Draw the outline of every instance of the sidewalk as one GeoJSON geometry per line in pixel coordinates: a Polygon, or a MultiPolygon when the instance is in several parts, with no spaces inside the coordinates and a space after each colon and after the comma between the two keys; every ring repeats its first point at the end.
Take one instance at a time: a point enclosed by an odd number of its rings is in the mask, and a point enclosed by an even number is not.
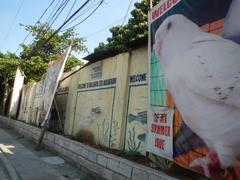
{"type": "Polygon", "coordinates": [[[59,158],[55,155],[54,157],[52,153],[44,151],[34,152],[35,143],[31,142],[22,136],[17,135],[12,131],[7,129],[2,125],[0,125],[0,149],[1,153],[6,161],[5,163],[9,165],[12,172],[8,172],[14,176],[14,169],[16,174],[20,180],[59,180],[74,179],[78,180],[83,179],[91,179],[83,175],[79,175],[79,172],[73,172],[69,165],[66,169],[66,164],[65,164],[63,159],[59,158]],[[69,176],[74,173],[79,176],[72,178],[69,176]],[[57,166],[59,160],[62,164],[64,163],[65,165],[57,166]],[[66,175],[62,174],[65,173],[66,175]]]}

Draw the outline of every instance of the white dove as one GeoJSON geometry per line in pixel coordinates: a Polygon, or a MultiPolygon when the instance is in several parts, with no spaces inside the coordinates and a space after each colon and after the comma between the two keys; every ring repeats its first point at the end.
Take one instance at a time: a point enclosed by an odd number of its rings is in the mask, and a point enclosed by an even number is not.
{"type": "Polygon", "coordinates": [[[210,150],[210,154],[206,157],[193,161],[191,166],[200,165],[204,166],[205,175],[210,176],[210,172],[207,168],[212,159],[211,154],[217,155],[222,168],[233,167],[239,165],[237,157],[240,153],[240,46],[231,41],[215,35],[211,35],[204,32],[195,24],[182,15],[174,15],[167,18],[160,26],[155,35],[155,43],[154,47],[155,53],[159,59],[162,66],[165,77],[165,82],[175,101],[176,105],[180,111],[184,121],[196,134],[202,138],[210,150]]]}
{"type": "Polygon", "coordinates": [[[224,38],[229,39],[239,44],[240,44],[240,21],[239,17],[240,13],[240,0],[232,0],[230,7],[228,11],[227,15],[224,20],[224,25],[222,35],[224,38]]]}

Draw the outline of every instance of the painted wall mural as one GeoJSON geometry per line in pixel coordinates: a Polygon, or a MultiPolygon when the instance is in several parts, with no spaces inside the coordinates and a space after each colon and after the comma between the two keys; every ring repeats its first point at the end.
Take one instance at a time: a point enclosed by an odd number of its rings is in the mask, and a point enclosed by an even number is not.
{"type": "MultiPolygon", "coordinates": [[[[147,127],[147,97],[148,87],[147,89],[147,84],[141,82],[141,84],[137,83],[138,84],[134,83],[140,81],[135,81],[136,79],[135,77],[131,84],[130,83],[129,92],[129,96],[128,101],[126,122],[125,143],[125,151],[126,151],[132,154],[145,154],[145,143],[147,127]]],[[[129,81],[133,80],[132,76],[131,76],[129,81]]]]}
{"type": "Polygon", "coordinates": [[[74,121],[75,127],[73,130],[73,134],[79,133],[77,132],[82,129],[86,129],[92,133],[93,133],[96,144],[99,144],[108,147],[113,143],[114,137],[113,135],[110,137],[111,130],[114,134],[113,126],[117,128],[112,118],[112,112],[114,101],[114,97],[115,89],[113,86],[108,88],[96,89],[90,89],[82,90],[78,91],[77,98],[76,102],[77,102],[75,113],[75,117],[74,121]]]}

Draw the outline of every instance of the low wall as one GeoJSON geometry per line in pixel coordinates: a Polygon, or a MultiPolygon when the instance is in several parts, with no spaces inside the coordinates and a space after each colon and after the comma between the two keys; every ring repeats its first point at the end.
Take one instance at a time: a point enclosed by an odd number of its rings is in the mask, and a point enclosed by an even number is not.
{"type": "MultiPolygon", "coordinates": [[[[145,180],[176,179],[171,177],[170,177],[162,172],[153,169],[130,161],[114,155],[104,152],[100,151],[89,146],[69,139],[59,135],[50,132],[46,132],[44,137],[43,144],[49,148],[57,152],[63,156],[67,159],[72,161],[80,168],[82,168],[92,172],[93,173],[109,180],[121,180],[125,179],[138,180],[145,180]]],[[[41,130],[41,129],[19,121],[10,120],[10,125],[14,130],[23,135],[32,139],[37,143],[41,130]]],[[[7,118],[0,115],[0,123],[7,123],[7,118]]]]}

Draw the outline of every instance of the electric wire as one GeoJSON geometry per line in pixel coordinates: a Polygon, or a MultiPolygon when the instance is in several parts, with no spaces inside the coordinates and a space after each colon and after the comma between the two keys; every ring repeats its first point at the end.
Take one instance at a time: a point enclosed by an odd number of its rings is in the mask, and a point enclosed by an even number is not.
{"type": "MultiPolygon", "coordinates": [[[[49,42],[64,26],[77,15],[90,1],[91,0],[86,0],[70,17],[66,19],[62,25],[56,30],[42,43],[38,45],[39,46],[35,48],[37,49],[45,46],[47,42],[49,42]]],[[[85,18],[83,20],[76,24],[72,27],[66,30],[71,29],[79,25],[85,21],[87,19],[101,6],[104,1],[105,0],[101,0],[97,7],[85,18]]],[[[56,11],[59,10],[60,10],[61,12],[60,7],[64,7],[64,4],[66,4],[70,1],[69,0],[65,0],[64,2],[63,0],[61,4],[56,11]]],[[[56,16],[56,12],[55,12],[53,16],[52,14],[52,17],[56,16]]],[[[53,20],[51,19],[53,18],[49,19],[49,20],[53,20]]],[[[34,51],[31,53],[32,54],[34,51]]]]}
{"type": "MultiPolygon", "coordinates": [[[[44,31],[48,31],[51,27],[52,25],[56,20],[59,16],[62,11],[66,6],[69,1],[70,0],[62,0],[60,5],[58,6],[60,7],[56,6],[55,7],[51,14],[53,14],[53,15],[50,15],[46,23],[47,24],[49,25],[47,26],[43,26],[42,28],[37,34],[35,39],[38,38],[43,32],[44,31]],[[56,17],[55,18],[55,19],[52,18],[56,17]],[[57,11],[56,9],[57,7],[57,11]],[[52,13],[54,12],[54,14],[52,13]],[[54,11],[55,10],[55,13],[54,11]],[[49,24],[50,23],[52,24],[49,24]]],[[[29,43],[32,44],[34,40],[34,39],[31,39],[33,40],[29,43]]],[[[61,2],[59,1],[58,1],[57,5],[61,2]]]]}
{"type": "Polygon", "coordinates": [[[1,44],[1,50],[2,48],[9,36],[11,32],[17,18],[19,14],[21,9],[24,2],[24,0],[22,0],[18,8],[13,20],[10,26],[6,35],[1,44]]]}
{"type": "Polygon", "coordinates": [[[74,2],[71,7],[65,19],[65,21],[66,21],[70,14],[72,10],[75,5],[77,0],[74,0],[74,2]]]}
{"type": "Polygon", "coordinates": [[[99,33],[107,29],[109,29],[109,27],[111,27],[117,23],[122,21],[124,18],[123,16],[122,18],[121,18],[106,26],[97,31],[94,32],[90,34],[85,36],[84,38],[88,38],[94,36],[99,33]]]}
{"type": "Polygon", "coordinates": [[[57,19],[63,11],[69,2],[69,0],[66,0],[58,13],[54,19],[49,25],[49,28],[48,29],[52,26],[57,19]]]}
{"type": "Polygon", "coordinates": [[[54,9],[51,14],[53,14],[49,16],[46,22],[48,24],[50,24],[57,14],[61,9],[67,0],[61,0],[63,1],[58,1],[62,3],[58,6],[59,3],[57,5],[58,9],[57,7],[57,10],[54,9]]]}
{"type": "Polygon", "coordinates": [[[55,6],[52,10],[52,11],[48,17],[46,22],[49,22],[50,20],[50,19],[58,6],[61,1],[62,0],[58,0],[57,4],[55,6]]]}
{"type": "MultiPolygon", "coordinates": [[[[95,1],[91,4],[93,4],[92,7],[90,4],[86,9],[87,10],[85,10],[77,16],[71,21],[67,24],[64,26],[67,26],[71,24],[84,14],[93,8],[97,5],[98,5],[98,4],[100,1],[99,2],[94,4],[93,3],[96,1],[94,0],[95,1]]],[[[64,31],[63,29],[61,32],[64,31]]]]}
{"type": "Polygon", "coordinates": [[[105,0],[101,0],[101,1],[95,9],[86,17],[81,21],[73,26],[62,31],[66,31],[74,28],[81,24],[86,20],[94,13],[95,13],[97,9],[101,6],[104,1],[105,0]]]}
{"type": "Polygon", "coordinates": [[[131,5],[133,1],[134,0],[131,0],[126,13],[124,19],[122,23],[122,27],[126,19],[130,9],[131,5]]]}
{"type": "Polygon", "coordinates": [[[89,2],[91,0],[86,0],[83,5],[79,8],[65,21],[58,29],[53,32],[55,33],[51,33],[53,34],[49,36],[49,38],[42,43],[41,46],[44,47],[46,43],[58,33],[75,15],[76,17],[76,14],[80,12],[89,2]]]}
{"type": "MultiPolygon", "coordinates": [[[[52,5],[53,4],[55,0],[52,0],[52,1],[44,11],[37,21],[34,26],[36,26],[40,21],[45,14],[52,5]]],[[[30,31],[25,37],[21,43],[19,44],[23,44],[32,32],[30,31]]],[[[15,53],[19,50],[21,46],[19,46],[15,52],[15,53]]]]}

